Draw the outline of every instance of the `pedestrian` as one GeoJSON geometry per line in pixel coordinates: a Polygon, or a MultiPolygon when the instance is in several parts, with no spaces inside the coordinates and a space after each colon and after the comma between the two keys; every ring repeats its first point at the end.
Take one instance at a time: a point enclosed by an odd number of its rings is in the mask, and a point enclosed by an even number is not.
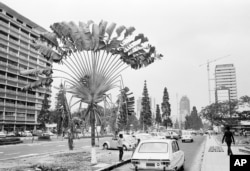
{"type": "Polygon", "coordinates": [[[227,145],[228,149],[227,151],[228,155],[233,155],[231,148],[231,143],[233,142],[235,145],[235,141],[233,135],[234,134],[230,131],[230,127],[228,126],[226,126],[226,132],[225,130],[224,135],[222,141],[222,145],[224,143],[224,139],[227,145]]]}
{"type": "Polygon", "coordinates": [[[123,145],[124,139],[123,138],[123,134],[119,134],[118,140],[117,144],[118,142],[117,146],[119,151],[119,160],[120,162],[124,160],[122,160],[123,154],[123,145]]]}

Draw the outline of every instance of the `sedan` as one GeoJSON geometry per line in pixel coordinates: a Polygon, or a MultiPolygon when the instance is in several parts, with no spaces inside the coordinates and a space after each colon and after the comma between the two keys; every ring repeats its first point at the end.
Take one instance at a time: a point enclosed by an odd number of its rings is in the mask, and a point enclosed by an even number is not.
{"type": "Polygon", "coordinates": [[[132,156],[131,161],[135,169],[135,171],[143,169],[148,170],[179,170],[184,170],[184,163],[185,159],[183,151],[179,149],[179,146],[177,141],[173,139],[149,139],[151,140],[147,140],[141,141],[135,150],[132,156]]]}
{"type": "MultiPolygon", "coordinates": [[[[137,141],[135,137],[130,135],[123,135],[124,140],[123,143],[123,149],[126,150],[130,150],[134,149],[134,148],[136,145],[137,141]]],[[[118,139],[117,137],[113,137],[111,140],[107,141],[106,140],[103,144],[103,148],[106,149],[118,149],[117,145],[118,143],[118,139]]]]}
{"type": "Polygon", "coordinates": [[[0,138],[5,138],[6,136],[7,135],[3,132],[0,132],[0,138]]]}

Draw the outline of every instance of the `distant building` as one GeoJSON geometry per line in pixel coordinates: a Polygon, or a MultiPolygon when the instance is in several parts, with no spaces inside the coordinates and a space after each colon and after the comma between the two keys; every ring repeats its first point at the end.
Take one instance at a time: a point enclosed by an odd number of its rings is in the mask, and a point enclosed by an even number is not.
{"type": "Polygon", "coordinates": [[[0,131],[29,130],[36,129],[37,124],[37,117],[41,109],[45,93],[50,96],[52,90],[45,88],[37,88],[26,92],[21,90],[24,86],[39,79],[38,77],[32,76],[21,76],[19,73],[19,69],[23,70],[30,69],[50,67],[52,64],[39,55],[32,43],[32,40],[39,38],[39,33],[46,31],[45,29],[15,11],[9,7],[0,2],[0,74],[0,131]]]}
{"type": "Polygon", "coordinates": [[[181,125],[183,125],[185,121],[185,117],[190,114],[190,101],[188,97],[187,96],[183,96],[180,100],[179,107],[179,111],[180,109],[179,114],[179,121],[181,125]]]}
{"type": "MultiPolygon", "coordinates": [[[[155,117],[156,108],[155,99],[156,98],[149,97],[150,103],[150,107],[152,115],[152,118],[155,117]]],[[[142,105],[141,107],[142,97],[139,97],[137,100],[137,105],[136,116],[139,120],[141,111],[142,105]]]]}
{"type": "Polygon", "coordinates": [[[236,76],[236,72],[235,68],[233,64],[223,64],[221,65],[216,65],[215,70],[215,100],[218,102],[226,101],[231,100],[237,100],[237,87],[236,76]]]}

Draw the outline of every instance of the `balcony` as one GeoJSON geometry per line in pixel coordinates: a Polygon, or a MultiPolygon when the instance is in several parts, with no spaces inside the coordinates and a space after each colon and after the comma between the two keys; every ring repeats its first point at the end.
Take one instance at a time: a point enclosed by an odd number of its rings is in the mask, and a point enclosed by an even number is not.
{"type": "Polygon", "coordinates": [[[16,121],[25,121],[25,117],[17,116],[16,119],[16,121]]]}
{"type": "Polygon", "coordinates": [[[13,31],[11,30],[10,34],[16,37],[19,37],[19,34],[15,31],[13,31]]]}
{"type": "Polygon", "coordinates": [[[25,100],[26,102],[26,97],[18,96],[16,97],[20,100],[25,100]]]}
{"type": "Polygon", "coordinates": [[[35,118],[31,118],[27,117],[26,121],[31,121],[35,122],[35,118]]]}
{"type": "Polygon", "coordinates": [[[24,105],[17,105],[17,108],[26,109],[26,106],[24,105]]]}
{"type": "Polygon", "coordinates": [[[2,79],[5,77],[0,77],[0,83],[6,84],[6,80],[2,79]]]}
{"type": "Polygon", "coordinates": [[[4,63],[0,62],[0,68],[1,70],[5,70],[7,67],[6,68],[6,63],[4,63]]]}
{"type": "Polygon", "coordinates": [[[5,106],[8,107],[15,108],[15,104],[13,103],[5,103],[5,106]]]}
{"type": "MultiPolygon", "coordinates": [[[[1,37],[2,39],[7,41],[8,39],[8,37],[3,35],[0,35],[0,39],[1,37]]],[[[6,43],[6,42],[5,41],[5,43],[6,43]]]]}
{"type": "Polygon", "coordinates": [[[5,116],[5,120],[15,121],[15,116],[5,116]]]}

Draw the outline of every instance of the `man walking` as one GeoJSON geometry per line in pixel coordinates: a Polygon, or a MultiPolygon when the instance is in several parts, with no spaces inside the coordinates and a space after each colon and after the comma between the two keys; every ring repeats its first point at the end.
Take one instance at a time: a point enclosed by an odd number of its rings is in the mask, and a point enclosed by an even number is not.
{"type": "Polygon", "coordinates": [[[235,141],[233,135],[234,134],[230,131],[230,127],[228,126],[227,125],[226,130],[225,132],[222,140],[222,145],[224,143],[224,139],[226,143],[228,148],[227,153],[228,151],[228,155],[233,155],[231,148],[231,143],[233,142],[235,145],[235,141]]]}
{"type": "Polygon", "coordinates": [[[118,140],[117,144],[118,142],[117,146],[119,151],[119,160],[120,162],[124,160],[122,160],[123,154],[123,143],[124,139],[123,138],[123,134],[119,134],[118,140]]]}

